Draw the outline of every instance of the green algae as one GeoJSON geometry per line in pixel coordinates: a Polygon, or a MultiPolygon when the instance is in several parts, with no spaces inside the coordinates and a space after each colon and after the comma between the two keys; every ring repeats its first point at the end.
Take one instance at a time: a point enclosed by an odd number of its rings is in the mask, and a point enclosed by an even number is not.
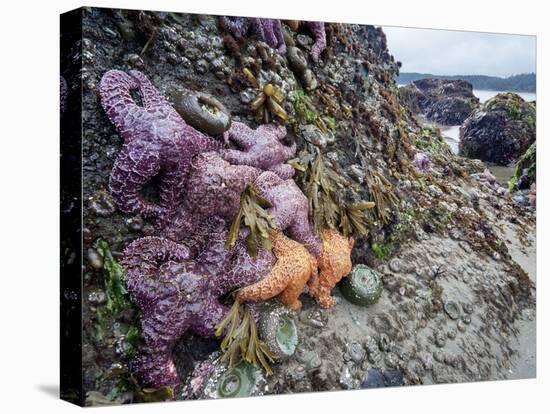
{"type": "Polygon", "coordinates": [[[120,264],[113,257],[109,246],[107,242],[101,239],[98,243],[98,252],[103,257],[104,267],[103,272],[106,297],[107,301],[105,307],[112,316],[132,306],[129,295],[124,284],[124,270],[120,264]]]}

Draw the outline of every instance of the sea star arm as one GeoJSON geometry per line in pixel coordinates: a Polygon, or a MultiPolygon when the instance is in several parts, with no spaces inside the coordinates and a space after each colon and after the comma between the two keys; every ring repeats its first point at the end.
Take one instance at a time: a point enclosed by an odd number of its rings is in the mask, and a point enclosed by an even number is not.
{"type": "Polygon", "coordinates": [[[321,254],[321,243],[306,215],[302,213],[298,213],[297,217],[289,228],[289,234],[291,238],[299,242],[305,246],[311,253],[317,257],[321,254]]]}
{"type": "Polygon", "coordinates": [[[145,75],[141,72],[134,70],[129,71],[129,73],[137,82],[141,95],[143,106],[147,109],[151,109],[157,107],[167,107],[171,108],[170,104],[166,100],[160,93],[157,89],[145,75]]]}
{"type": "Polygon", "coordinates": [[[285,262],[278,260],[275,264],[270,272],[266,277],[251,285],[239,289],[237,295],[237,299],[243,302],[248,301],[257,301],[270,299],[276,296],[282,292],[288,284],[290,279],[293,275],[287,270],[285,262]]]}
{"type": "Polygon", "coordinates": [[[268,171],[263,173],[255,180],[254,184],[262,196],[272,203],[272,207],[268,211],[280,230],[288,230],[290,237],[305,246],[311,253],[317,257],[321,252],[321,242],[309,220],[309,205],[306,197],[292,180],[284,180],[272,172],[268,171]]]}
{"type": "Polygon", "coordinates": [[[163,279],[159,270],[161,265],[169,261],[183,261],[189,257],[189,251],[186,246],[182,245],[161,237],[145,237],[136,240],[127,246],[123,253],[122,265],[124,266],[127,272],[126,279],[126,284],[135,302],[144,310],[148,309],[151,303],[170,293],[174,293],[176,290],[171,280],[163,279]]]}
{"type": "Polygon", "coordinates": [[[281,146],[281,151],[284,158],[286,160],[292,159],[295,156],[296,152],[296,143],[294,142],[289,146],[281,146]]]}
{"type": "Polygon", "coordinates": [[[314,37],[315,41],[311,49],[311,56],[315,63],[317,62],[321,53],[325,50],[327,42],[326,41],[326,36],[324,24],[323,22],[307,22],[307,25],[314,37]]]}
{"type": "Polygon", "coordinates": [[[141,192],[144,185],[153,177],[159,173],[160,169],[160,157],[159,150],[151,147],[139,140],[134,140],[124,145],[113,166],[110,177],[109,187],[114,200],[120,209],[124,212],[141,214],[145,217],[158,217],[162,215],[164,211],[160,206],[145,199],[141,192]]]}
{"type": "Polygon", "coordinates": [[[100,94],[103,108],[125,143],[132,139],[144,118],[149,116],[143,107],[137,105],[130,93],[131,89],[136,89],[138,86],[136,79],[122,71],[118,70],[110,70],[103,75],[100,84],[100,94]]]}
{"type": "MultiPolygon", "coordinates": [[[[267,134],[275,136],[278,140],[285,138],[286,134],[286,129],[285,127],[281,125],[281,126],[270,123],[271,124],[263,124],[258,127],[255,131],[259,134],[267,134]]],[[[253,142],[257,141],[254,138],[253,142]]],[[[253,129],[252,132],[254,132],[253,129]]]]}
{"type": "Polygon", "coordinates": [[[163,386],[170,386],[174,390],[179,386],[180,380],[175,363],[173,355],[173,350],[175,341],[164,339],[161,335],[147,333],[154,329],[155,320],[151,317],[142,319],[142,335],[147,346],[144,352],[133,359],[130,363],[130,367],[131,371],[138,375],[143,383],[147,386],[157,388],[163,386]]]}
{"type": "Polygon", "coordinates": [[[222,151],[220,155],[223,159],[231,164],[238,165],[257,166],[257,160],[255,155],[249,152],[231,149],[227,149],[222,151]]]}
{"type": "Polygon", "coordinates": [[[124,262],[126,266],[136,265],[143,261],[157,264],[168,261],[181,261],[189,258],[189,251],[186,246],[164,238],[155,236],[150,236],[138,239],[128,245],[124,251],[124,262]]]}
{"type": "Polygon", "coordinates": [[[245,149],[252,147],[256,141],[256,137],[253,130],[245,124],[240,122],[234,121],[236,122],[232,122],[231,126],[228,132],[229,139],[230,139],[242,148],[245,149]]]}
{"type": "Polygon", "coordinates": [[[266,40],[266,36],[264,31],[264,27],[262,23],[262,19],[258,18],[247,18],[250,30],[255,34],[261,39],[264,41],[266,40]]]}
{"type": "Polygon", "coordinates": [[[186,182],[185,178],[190,168],[187,165],[180,168],[167,171],[161,174],[161,179],[159,183],[159,192],[160,206],[164,209],[166,214],[163,218],[165,221],[173,218],[176,208],[181,200],[179,200],[184,190],[186,182]]]}
{"type": "Polygon", "coordinates": [[[286,43],[285,43],[283,34],[281,21],[278,19],[274,19],[273,27],[273,31],[276,38],[278,51],[282,54],[286,53],[286,43]]]}
{"type": "Polygon", "coordinates": [[[246,33],[248,29],[249,25],[247,18],[241,17],[231,17],[223,16],[219,19],[221,19],[222,24],[231,34],[237,38],[242,38],[246,33]]]}
{"type": "Polygon", "coordinates": [[[294,176],[295,172],[294,168],[291,165],[287,164],[279,164],[269,168],[268,170],[275,173],[276,174],[283,180],[290,179],[294,176]]]}
{"type": "Polygon", "coordinates": [[[286,53],[286,46],[283,39],[281,25],[280,20],[276,19],[259,19],[264,35],[264,39],[269,46],[273,48],[277,48],[281,53],[286,53]]]}

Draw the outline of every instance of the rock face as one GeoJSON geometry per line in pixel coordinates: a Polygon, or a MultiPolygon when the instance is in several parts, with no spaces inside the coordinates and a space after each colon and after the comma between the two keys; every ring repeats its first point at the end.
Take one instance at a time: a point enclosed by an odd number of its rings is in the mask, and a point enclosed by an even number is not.
{"type": "Polygon", "coordinates": [[[536,109],[529,103],[524,101],[519,95],[511,93],[501,93],[485,103],[482,107],[472,113],[460,128],[460,136],[459,151],[461,155],[471,158],[476,158],[501,165],[507,165],[513,162],[524,153],[536,139],[536,109]]]}
{"type": "Polygon", "coordinates": [[[451,80],[429,79],[419,79],[404,87],[400,88],[400,96],[403,102],[409,109],[412,113],[423,115],[430,120],[447,125],[460,125],[479,104],[479,100],[474,96],[472,85],[468,82],[460,80],[451,80]]]}
{"type": "Polygon", "coordinates": [[[530,189],[536,180],[536,140],[517,161],[516,166],[515,173],[510,182],[509,186],[511,191],[530,189]]]}

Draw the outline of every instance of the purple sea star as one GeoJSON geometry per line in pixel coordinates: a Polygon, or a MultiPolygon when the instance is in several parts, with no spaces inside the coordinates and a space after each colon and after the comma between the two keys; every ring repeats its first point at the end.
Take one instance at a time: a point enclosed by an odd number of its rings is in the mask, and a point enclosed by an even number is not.
{"type": "Polygon", "coordinates": [[[269,45],[270,47],[275,48],[282,54],[286,53],[286,45],[284,41],[282,29],[280,20],[276,19],[269,19],[223,16],[221,19],[222,25],[234,36],[240,39],[243,38],[249,34],[255,34],[269,45]]]}
{"type": "Polygon", "coordinates": [[[314,43],[311,49],[310,53],[312,58],[314,62],[318,62],[319,57],[321,53],[325,50],[327,44],[326,37],[324,22],[305,21],[304,23],[313,35],[314,39],[314,43]]]}
{"type": "Polygon", "coordinates": [[[228,132],[230,138],[244,150],[225,149],[220,151],[221,155],[224,159],[232,164],[249,165],[264,170],[273,171],[283,179],[290,179],[294,174],[294,169],[289,165],[283,163],[294,157],[296,150],[296,143],[289,146],[282,145],[281,141],[286,135],[286,128],[283,126],[277,126],[273,124],[268,124],[262,125],[255,130],[240,122],[233,122],[231,127],[228,132]]]}
{"type": "Polygon", "coordinates": [[[423,153],[416,153],[413,161],[417,169],[421,171],[425,171],[429,168],[430,162],[430,160],[427,154],[423,153]]]}
{"type": "Polygon", "coordinates": [[[115,162],[110,176],[110,190],[114,200],[122,211],[160,219],[167,219],[173,211],[181,199],[191,159],[195,155],[202,152],[221,148],[221,143],[197,131],[185,123],[168,102],[141,72],[131,70],[129,74],[116,70],[111,70],[104,74],[100,84],[100,91],[103,108],[124,141],[124,145],[115,162]],[[159,176],[159,205],[149,201],[143,197],[141,191],[146,183],[155,176],[159,176]],[[143,106],[137,104],[130,92],[139,88],[143,106]]]}
{"type": "Polygon", "coordinates": [[[220,322],[229,309],[220,303],[218,297],[240,287],[254,283],[266,275],[275,263],[274,255],[263,249],[259,250],[258,256],[251,258],[248,254],[244,240],[246,232],[242,234],[234,247],[230,249],[225,248],[225,240],[228,233],[222,220],[219,226],[212,226],[208,246],[193,260],[188,260],[189,254],[187,247],[161,237],[148,237],[136,240],[125,249],[122,263],[127,271],[127,285],[133,299],[141,310],[141,322],[142,334],[145,344],[145,350],[130,363],[131,368],[141,379],[146,386],[158,387],[167,385],[176,388],[180,382],[173,357],[173,349],[177,340],[185,334],[194,333],[201,336],[213,337],[216,324],[220,322]]]}
{"type": "Polygon", "coordinates": [[[193,246],[205,244],[204,231],[200,230],[204,221],[215,216],[225,221],[227,226],[240,207],[240,195],[248,183],[251,183],[258,189],[259,193],[271,203],[273,207],[267,210],[280,230],[288,230],[290,237],[303,244],[315,257],[321,254],[321,242],[309,221],[308,200],[292,179],[285,180],[272,171],[262,171],[253,167],[241,165],[232,165],[213,152],[197,155],[192,163],[185,192],[186,196],[179,207],[177,213],[167,226],[162,230],[162,234],[176,241],[183,241],[193,235],[193,246]]]}
{"type": "Polygon", "coordinates": [[[309,220],[309,207],[307,198],[292,179],[284,180],[280,178],[277,174],[268,171],[263,173],[255,180],[254,184],[261,195],[274,206],[268,210],[279,230],[284,231],[288,231],[289,236],[306,247],[314,256],[319,257],[322,251],[322,244],[312,225],[309,220]]]}
{"type": "MultiPolygon", "coordinates": [[[[240,207],[240,195],[248,183],[252,183],[262,173],[258,169],[244,165],[232,165],[215,152],[207,152],[196,156],[192,162],[185,189],[185,196],[172,219],[162,231],[163,235],[177,241],[183,240],[191,237],[197,238],[205,232],[199,231],[199,235],[195,235],[202,226],[204,221],[214,216],[221,218],[228,224],[240,207]]],[[[193,242],[200,245],[202,241],[193,242]]]]}

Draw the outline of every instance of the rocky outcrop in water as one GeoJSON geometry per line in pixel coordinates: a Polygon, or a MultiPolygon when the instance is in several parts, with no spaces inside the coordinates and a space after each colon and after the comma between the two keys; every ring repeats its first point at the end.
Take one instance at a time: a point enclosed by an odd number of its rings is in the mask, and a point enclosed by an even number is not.
{"type": "Polygon", "coordinates": [[[471,114],[460,128],[460,136],[459,151],[461,155],[471,158],[476,158],[501,165],[508,165],[520,157],[536,139],[536,110],[533,105],[523,100],[519,95],[512,93],[500,93],[488,101],[480,108],[471,114]]]}
{"type": "Polygon", "coordinates": [[[403,102],[409,109],[412,113],[422,115],[432,121],[447,125],[460,125],[477,106],[480,101],[474,96],[472,85],[466,81],[458,80],[426,79],[421,79],[401,88],[400,89],[400,96],[403,102]]]}

